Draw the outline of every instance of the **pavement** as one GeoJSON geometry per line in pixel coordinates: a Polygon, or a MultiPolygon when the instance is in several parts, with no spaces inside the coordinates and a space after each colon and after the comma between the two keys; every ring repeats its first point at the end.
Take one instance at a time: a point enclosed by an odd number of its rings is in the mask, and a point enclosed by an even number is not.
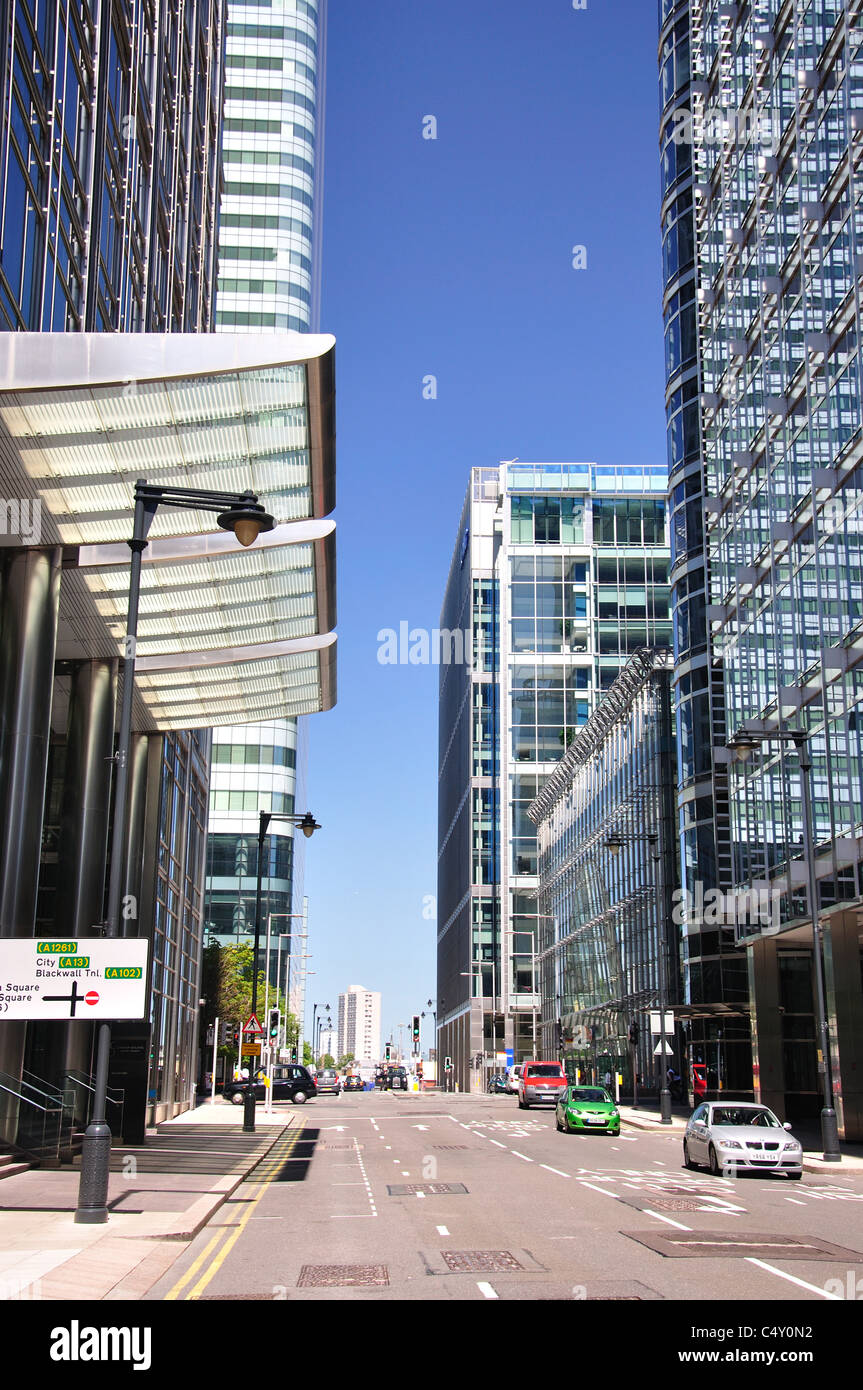
{"type": "Polygon", "coordinates": [[[219,1100],[213,1105],[206,1103],[148,1131],[144,1147],[121,1145],[112,1148],[108,1195],[109,1222],[97,1225],[74,1223],[81,1166],[58,1169],[33,1169],[0,1181],[0,1300],[117,1300],[141,1298],[271,1150],[283,1132],[299,1120],[299,1108],[276,1106],[270,1116],[258,1105],[255,1135],[242,1133],[242,1109],[219,1100]]]}

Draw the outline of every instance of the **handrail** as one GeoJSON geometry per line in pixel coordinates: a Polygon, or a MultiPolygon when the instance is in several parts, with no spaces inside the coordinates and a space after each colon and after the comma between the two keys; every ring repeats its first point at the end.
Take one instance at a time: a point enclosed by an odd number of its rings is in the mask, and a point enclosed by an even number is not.
{"type": "MultiPolygon", "coordinates": [[[[95,1093],[95,1086],[89,1078],[85,1079],[86,1074],[73,1071],[67,1071],[66,1076],[74,1085],[95,1093]]],[[[123,1088],[113,1088],[106,1085],[106,1099],[111,1103],[123,1108],[125,1100],[125,1092],[123,1088]],[[114,1095],[110,1094],[113,1090],[114,1095]]]]}
{"type": "Polygon", "coordinates": [[[62,1104],[44,1105],[23,1092],[22,1084],[32,1090],[37,1089],[5,1073],[0,1072],[0,1100],[0,1138],[38,1161],[59,1162],[64,1110],[62,1104]],[[22,1115],[19,1110],[22,1105],[29,1108],[22,1115]],[[14,1126],[14,1135],[6,1131],[14,1126]]]}

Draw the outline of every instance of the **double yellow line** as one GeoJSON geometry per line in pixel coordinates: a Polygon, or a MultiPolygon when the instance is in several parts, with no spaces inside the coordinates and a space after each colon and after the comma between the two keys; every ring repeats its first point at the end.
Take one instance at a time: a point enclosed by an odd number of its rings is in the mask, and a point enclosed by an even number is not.
{"type": "Polygon", "coordinates": [[[235,1228],[219,1230],[183,1276],[165,1296],[165,1302],[182,1298],[187,1301],[199,1298],[218,1271],[243,1231],[269,1186],[290,1158],[304,1131],[304,1125],[300,1124],[296,1129],[292,1128],[287,1138],[281,1137],[260,1167],[262,1171],[256,1194],[249,1201],[246,1210],[235,1228]],[[201,1270],[200,1277],[187,1293],[182,1292],[201,1270]]]}

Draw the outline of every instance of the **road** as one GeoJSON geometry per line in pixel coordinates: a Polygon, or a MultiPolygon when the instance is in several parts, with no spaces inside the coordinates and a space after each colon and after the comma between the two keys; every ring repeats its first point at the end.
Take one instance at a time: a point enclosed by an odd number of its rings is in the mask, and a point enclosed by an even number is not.
{"type": "Polygon", "coordinates": [[[402,1300],[641,1300],[822,1302],[863,1295],[863,1174],[804,1175],[802,1183],[764,1174],[735,1180],[683,1169],[680,1137],[625,1129],[619,1138],[598,1134],[560,1135],[549,1108],[519,1112],[515,1098],[371,1093],[318,1098],[302,1108],[287,1106],[293,1121],[268,1159],[218,1212],[148,1295],[149,1299],[402,1300]]]}

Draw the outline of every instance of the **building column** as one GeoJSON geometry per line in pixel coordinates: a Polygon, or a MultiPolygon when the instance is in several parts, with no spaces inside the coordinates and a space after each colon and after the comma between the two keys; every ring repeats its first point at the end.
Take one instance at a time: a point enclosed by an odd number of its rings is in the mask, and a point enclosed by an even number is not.
{"type": "Polygon", "coordinates": [[[857,909],[829,915],[824,918],[824,946],[828,1028],[831,1044],[835,1107],[839,1121],[841,1137],[850,1142],[863,1142],[863,958],[857,909]]]}
{"type": "Polygon", "coordinates": [[[785,1108],[785,1083],[779,990],[779,975],[776,940],[764,938],[747,947],[754,1086],[754,1097],[756,1101],[767,1106],[783,1119],[785,1108]]]}
{"type": "MultiPolygon", "coordinates": [[[[4,568],[0,601],[0,937],[29,937],[34,932],[41,849],[60,589],[61,551],[59,547],[48,550],[14,550],[4,568]]],[[[6,1023],[0,1031],[0,1070],[18,1077],[23,1057],[25,1025],[6,1023]]]]}

